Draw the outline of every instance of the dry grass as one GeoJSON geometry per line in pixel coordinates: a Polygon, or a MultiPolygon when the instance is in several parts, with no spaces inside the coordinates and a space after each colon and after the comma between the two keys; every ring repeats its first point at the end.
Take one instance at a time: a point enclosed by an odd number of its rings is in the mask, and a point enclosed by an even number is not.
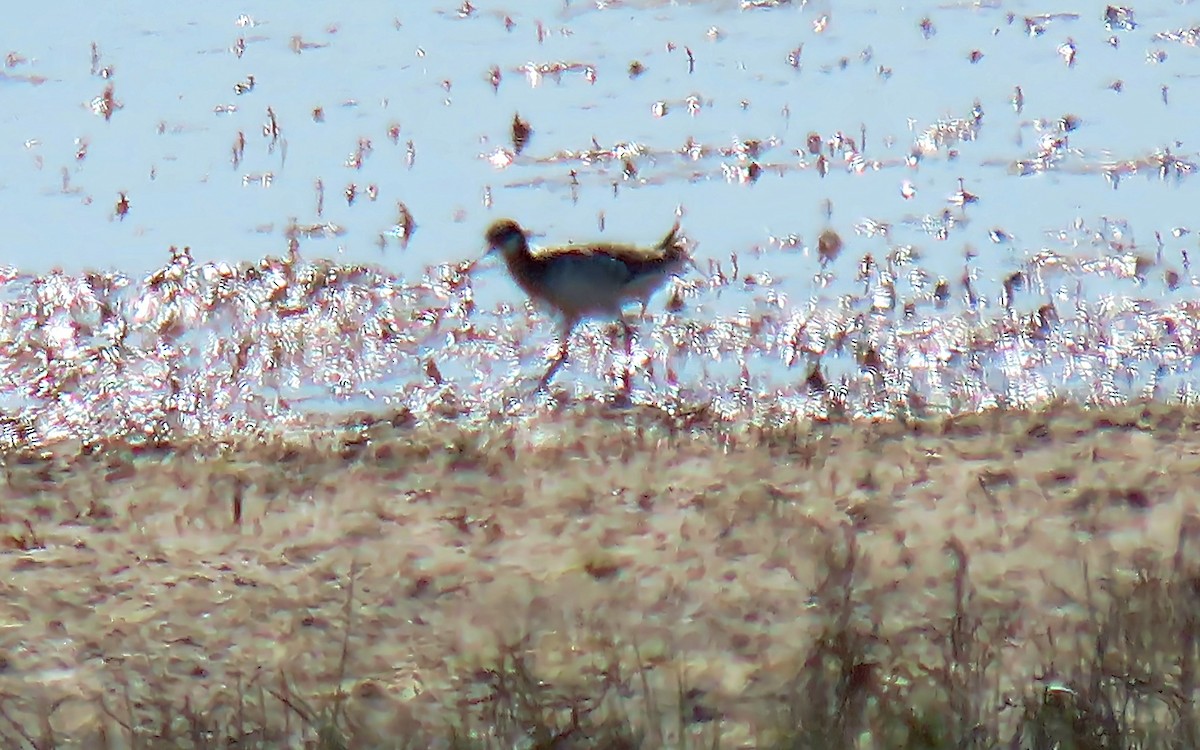
{"type": "Polygon", "coordinates": [[[1149,404],[1093,411],[1055,404],[1032,414],[1007,412],[908,423],[792,425],[775,429],[729,427],[705,416],[581,406],[549,420],[484,426],[365,423],[319,436],[246,440],[244,444],[64,446],[51,455],[8,454],[0,498],[0,738],[4,747],[694,748],[1123,748],[1200,746],[1194,701],[1200,610],[1194,479],[1200,471],[1200,410],[1149,404]]]}

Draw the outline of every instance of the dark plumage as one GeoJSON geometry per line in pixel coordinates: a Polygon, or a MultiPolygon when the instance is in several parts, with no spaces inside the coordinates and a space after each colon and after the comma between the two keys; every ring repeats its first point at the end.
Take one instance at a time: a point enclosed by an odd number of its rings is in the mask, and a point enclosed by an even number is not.
{"type": "Polygon", "coordinates": [[[580,320],[591,317],[620,319],[625,329],[627,348],[632,344],[632,329],[622,316],[623,305],[633,302],[644,303],[670,277],[690,261],[676,223],[662,241],[650,248],[611,243],[594,243],[562,246],[535,250],[530,247],[526,233],[514,220],[501,219],[491,225],[485,235],[490,250],[501,253],[511,277],[531,298],[556,309],[563,317],[562,339],[560,352],[541,379],[539,387],[544,387],[567,360],[569,335],[580,320]]]}

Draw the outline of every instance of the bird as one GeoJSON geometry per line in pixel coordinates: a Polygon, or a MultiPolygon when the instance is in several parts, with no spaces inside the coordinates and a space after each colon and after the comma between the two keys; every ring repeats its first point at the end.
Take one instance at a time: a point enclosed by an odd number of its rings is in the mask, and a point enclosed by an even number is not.
{"type": "Polygon", "coordinates": [[[500,254],[512,279],[533,300],[557,311],[562,319],[560,348],[539,381],[538,390],[544,390],[568,359],[570,336],[577,325],[586,318],[617,319],[623,327],[627,354],[631,352],[633,329],[622,313],[626,304],[637,302],[644,307],[648,300],[666,281],[692,262],[677,220],[662,240],[652,247],[645,248],[634,245],[601,242],[532,249],[526,231],[513,219],[499,219],[490,225],[485,234],[489,254],[496,251],[500,254]]]}

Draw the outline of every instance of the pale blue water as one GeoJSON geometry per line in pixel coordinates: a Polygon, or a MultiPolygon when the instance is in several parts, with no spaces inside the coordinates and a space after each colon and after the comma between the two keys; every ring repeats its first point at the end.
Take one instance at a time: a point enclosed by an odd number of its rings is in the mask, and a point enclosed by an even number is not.
{"type": "MultiPolygon", "coordinates": [[[[45,386],[68,370],[78,420],[86,423],[101,379],[110,389],[135,375],[84,364],[98,349],[89,329],[46,334],[57,297],[36,305],[37,276],[52,269],[117,271],[130,281],[112,304],[140,337],[131,357],[153,369],[171,361],[219,415],[250,413],[245,395],[296,405],[390,407],[410,399],[431,358],[466,402],[509,393],[538,372],[557,325],[548,317],[525,320],[520,293],[495,265],[471,274],[472,311],[447,312],[467,287],[406,293],[433,267],[477,258],[486,224],[502,215],[516,218],[547,242],[597,238],[653,242],[679,211],[701,267],[739,265],[739,282],[720,284],[693,272],[683,313],[646,326],[645,356],[660,364],[638,394],[737,400],[743,359],[761,397],[785,398],[804,378],[783,340],[800,320],[829,315],[850,332],[848,349],[821,355],[827,377],[862,395],[862,351],[873,346],[896,379],[887,389],[929,391],[948,409],[989,404],[971,389],[993,389],[1022,404],[1055,393],[1094,397],[1093,377],[1071,364],[1094,357],[1119,396],[1191,397],[1192,339],[1162,339],[1162,318],[1188,324],[1196,287],[1193,232],[1197,49],[1187,32],[1200,22],[1191,3],[1138,7],[1133,24],[1106,26],[1102,5],[1056,8],[1052,17],[1037,3],[788,3],[754,9],[735,2],[481,3],[467,15],[451,4],[183,4],[21,4],[7,10],[0,48],[11,53],[0,81],[0,264],[11,266],[2,296],[12,361],[0,383],[0,405],[58,427],[68,423],[59,389],[45,386]],[[288,254],[288,235],[303,226],[299,257],[373,266],[386,276],[373,287],[347,287],[321,304],[367,304],[280,322],[267,292],[236,274],[260,306],[239,316],[207,297],[174,351],[135,306],[137,284],[170,260],[169,245],[189,246],[197,264],[235,263],[288,254]],[[964,376],[957,355],[933,356],[930,366],[975,395],[929,385],[898,343],[930,334],[932,338],[986,344],[985,361],[964,376]],[[986,343],[1048,303],[1056,308],[1058,337],[1037,366],[986,343]],[[379,315],[407,324],[421,308],[444,320],[405,341],[378,342],[379,315]],[[272,336],[306,360],[280,385],[268,377],[272,336]],[[839,232],[847,247],[824,269],[815,254],[817,235],[827,227],[839,232]],[[521,155],[511,155],[510,122],[518,111],[535,132],[521,155]],[[395,238],[399,200],[410,210],[418,228],[405,248],[395,238]],[[213,342],[247,339],[243,375],[213,342]],[[45,365],[46,335],[91,353],[57,350],[61,368],[45,365]],[[696,327],[722,331],[699,358],[676,347],[697,349],[696,327]],[[911,158],[923,132],[959,132],[911,158]],[[106,121],[93,104],[111,83],[117,108],[106,121]],[[1003,284],[1020,270],[1029,274],[1004,309],[1003,284]],[[806,147],[810,132],[820,138],[827,174],[806,147]],[[352,322],[353,336],[317,325],[331,317],[352,322]],[[954,338],[962,320],[989,333],[954,338]],[[934,306],[937,281],[949,284],[944,310],[934,306]],[[955,206],[959,182],[979,201],[955,206]],[[562,74],[530,75],[530,67],[559,65],[562,74]],[[856,277],[867,253],[877,262],[861,282],[856,277]],[[1120,332],[1130,325],[1143,331],[1134,346],[1120,332]],[[1052,253],[1063,270],[1031,262],[1052,253]],[[279,137],[263,135],[270,108],[279,137]],[[1144,257],[1140,277],[1120,269],[1144,257]],[[239,164],[232,158],[241,133],[246,144],[239,164]],[[856,146],[833,148],[839,131],[856,146]],[[759,321],[745,337],[737,322],[759,321]],[[758,180],[741,181],[753,161],[758,180]]],[[[561,383],[587,394],[605,388],[591,373],[612,366],[603,329],[587,329],[581,357],[561,383]]],[[[137,379],[165,413],[178,412],[159,373],[138,371],[137,379]]],[[[218,266],[196,267],[197,290],[214,285],[218,266]]],[[[297,292],[288,304],[302,307],[315,301],[297,292]]]]}

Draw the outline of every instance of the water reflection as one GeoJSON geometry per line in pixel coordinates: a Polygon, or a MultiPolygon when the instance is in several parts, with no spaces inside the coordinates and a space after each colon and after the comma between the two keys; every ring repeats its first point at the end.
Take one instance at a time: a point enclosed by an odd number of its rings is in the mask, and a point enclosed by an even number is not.
{"type": "MultiPolygon", "coordinates": [[[[25,275],[9,268],[0,287],[0,327],[12,333],[0,345],[0,404],[10,414],[4,438],[11,444],[35,444],[69,438],[90,442],[132,433],[154,441],[186,435],[228,435],[307,424],[313,413],[392,410],[418,418],[490,419],[528,415],[557,405],[531,393],[557,328],[548,316],[527,306],[481,309],[476,302],[476,280],[501,271],[473,261],[429,267],[421,278],[406,282],[370,266],[276,257],[255,264],[197,263],[186,248],[174,250],[169,264],[139,280],[115,273],[25,275]]],[[[1059,396],[1108,405],[1141,398],[1191,402],[1198,349],[1195,302],[1159,303],[1125,294],[1090,300],[1080,292],[1098,275],[1144,291],[1152,267],[1118,256],[1105,261],[1039,258],[994,299],[976,295],[966,315],[941,310],[938,288],[967,296],[967,285],[944,281],[897,287],[881,264],[860,263],[859,293],[844,295],[837,306],[790,303],[770,274],[750,272],[734,258],[676,278],[667,310],[652,304],[630,353],[615,345],[614,326],[599,322],[582,325],[572,340],[572,361],[555,387],[568,397],[609,396],[631,370],[633,401],[678,410],[705,404],[727,419],[772,420],[843,415],[885,418],[1039,404],[1059,396]],[[731,307],[738,311],[722,317],[708,311],[731,307]]]]}

